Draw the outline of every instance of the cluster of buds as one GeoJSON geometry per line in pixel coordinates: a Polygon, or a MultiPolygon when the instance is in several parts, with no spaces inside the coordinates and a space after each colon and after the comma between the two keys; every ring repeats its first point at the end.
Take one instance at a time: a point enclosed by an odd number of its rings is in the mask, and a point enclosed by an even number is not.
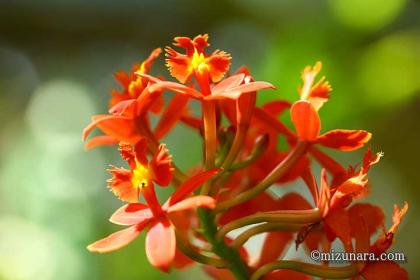
{"type": "Polygon", "coordinates": [[[86,149],[104,145],[117,145],[122,158],[127,162],[127,168],[112,167],[107,171],[113,176],[108,181],[108,187],[116,197],[126,203],[109,218],[112,223],[126,227],[88,246],[89,251],[103,253],[119,249],[136,239],[142,231],[147,231],[145,242],[147,258],[154,267],[166,272],[173,268],[180,269],[196,263],[201,264],[205,272],[216,279],[307,279],[313,276],[323,278],[408,279],[407,272],[394,261],[355,261],[339,267],[326,262],[314,263],[303,260],[287,260],[281,259],[289,246],[304,247],[305,253],[314,250],[330,252],[333,242],[340,242],[344,252],[382,254],[390,248],[399,225],[409,206],[405,203],[401,209],[395,205],[391,228],[386,229],[383,211],[373,204],[352,202],[367,195],[370,187],[367,174],[371,166],[380,160],[382,153],[373,154],[368,147],[360,165],[346,168],[326,153],[326,148],[347,152],[362,148],[372,138],[368,131],[337,129],[321,134],[321,123],[318,112],[329,99],[331,87],[324,77],[316,80],[321,68],[320,62],[303,70],[298,100],[292,104],[282,99],[256,106],[256,92],[275,88],[272,84],[262,81],[255,81],[245,66],[230,74],[231,55],[218,49],[208,54],[208,35],[199,35],[194,38],[176,37],[173,44],[183,52],[166,47],[166,64],[170,73],[178,82],[170,81],[150,75],[149,71],[162,49],[155,49],[145,61],[133,67],[129,74],[122,71],[114,74],[122,89],[112,92],[108,113],[94,116],[83,132],[84,141],[96,128],[103,133],[92,137],[86,142],[86,149]],[[201,166],[194,166],[189,170],[181,170],[161,140],[178,124],[186,125],[203,138],[203,160],[201,166]],[[307,195],[291,192],[279,197],[271,190],[298,179],[307,187],[307,195]],[[245,244],[251,237],[265,233],[260,252],[253,256],[246,251],[245,244]],[[154,188],[173,186],[172,194],[163,204],[159,201],[154,188]],[[278,117],[289,111],[294,129],[289,128],[278,117]],[[319,185],[311,170],[315,162],[322,167],[319,185]],[[201,115],[197,115],[187,107],[194,100],[201,105],[201,115]],[[233,238],[230,232],[239,229],[240,234],[233,238]],[[279,141],[287,142],[287,148],[280,148],[279,141]],[[174,94],[165,96],[165,90],[174,94]],[[151,117],[157,122],[152,126],[151,117]]]}

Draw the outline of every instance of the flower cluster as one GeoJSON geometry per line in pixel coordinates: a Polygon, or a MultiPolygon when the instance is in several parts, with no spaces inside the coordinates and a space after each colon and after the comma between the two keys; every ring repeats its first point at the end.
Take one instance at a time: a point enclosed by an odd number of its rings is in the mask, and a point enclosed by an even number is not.
{"type": "Polygon", "coordinates": [[[369,194],[368,170],[382,158],[382,153],[373,153],[367,148],[360,164],[346,168],[325,152],[330,149],[348,152],[363,148],[372,136],[368,131],[338,129],[321,133],[321,122],[318,112],[329,99],[331,87],[325,77],[316,80],[322,66],[320,62],[303,70],[298,100],[293,103],[278,99],[257,107],[256,92],[276,89],[272,84],[262,81],[255,81],[246,67],[230,72],[231,56],[222,50],[207,52],[209,35],[199,35],[194,38],[178,37],[174,38],[174,48],[166,47],[166,62],[170,75],[178,81],[170,81],[149,74],[151,66],[161,53],[161,49],[155,49],[145,61],[133,67],[129,73],[119,72],[114,75],[122,89],[113,91],[108,113],[94,116],[83,132],[84,141],[97,128],[102,134],[91,137],[86,143],[86,149],[104,145],[118,145],[121,156],[127,163],[127,169],[111,166],[108,171],[112,176],[108,181],[108,187],[116,197],[126,203],[109,218],[112,223],[126,227],[88,246],[89,251],[103,253],[119,249],[137,238],[142,231],[147,231],[145,243],[147,258],[153,266],[166,272],[173,268],[182,268],[195,263],[202,264],[204,271],[216,279],[308,279],[313,276],[323,278],[408,279],[407,272],[395,262],[351,262],[341,267],[333,266],[326,262],[316,264],[301,260],[283,260],[282,256],[290,246],[302,247],[308,253],[312,250],[328,251],[337,244],[346,252],[383,254],[392,244],[399,225],[408,207],[406,202],[402,208],[395,205],[391,228],[386,229],[384,214],[380,207],[367,203],[354,202],[369,194]],[[203,138],[203,164],[185,171],[178,168],[162,141],[176,125],[187,125],[203,138]],[[279,197],[271,191],[289,182],[298,180],[307,187],[307,194],[291,192],[279,197]],[[244,245],[250,238],[266,232],[259,252],[255,257],[249,254],[244,245]],[[173,187],[172,195],[163,204],[159,200],[154,189],[169,186],[173,187]],[[293,129],[281,121],[279,116],[289,111],[293,129]],[[201,105],[201,115],[188,109],[192,101],[201,105]],[[315,162],[323,168],[317,180],[312,170],[315,162]],[[229,233],[237,229],[242,229],[234,239],[229,233]],[[287,148],[280,148],[279,141],[287,142],[287,148]]]}

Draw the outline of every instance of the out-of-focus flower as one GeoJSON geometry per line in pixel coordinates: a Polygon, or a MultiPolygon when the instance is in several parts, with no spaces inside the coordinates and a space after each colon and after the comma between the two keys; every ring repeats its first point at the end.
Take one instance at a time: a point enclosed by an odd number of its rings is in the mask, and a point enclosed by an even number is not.
{"type": "MultiPolygon", "coordinates": [[[[134,65],[129,73],[122,70],[115,73],[115,79],[122,85],[122,90],[113,90],[111,93],[112,97],[109,103],[110,108],[122,101],[132,99],[136,99],[144,90],[147,86],[148,82],[146,79],[142,78],[134,73],[142,73],[147,74],[149,71],[154,61],[158,58],[162,51],[162,48],[156,48],[151,52],[149,56],[146,60],[139,64],[134,65]]],[[[159,112],[162,106],[163,106],[162,101],[164,100],[159,100],[151,109],[152,112],[159,112]]]]}

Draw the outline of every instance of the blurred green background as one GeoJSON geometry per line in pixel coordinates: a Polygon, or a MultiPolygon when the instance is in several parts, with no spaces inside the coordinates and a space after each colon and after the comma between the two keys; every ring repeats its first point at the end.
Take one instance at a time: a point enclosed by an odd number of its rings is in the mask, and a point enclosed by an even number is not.
{"type": "MultiPolygon", "coordinates": [[[[412,276],[420,274],[418,237],[420,233],[419,208],[420,80],[420,2],[406,0],[256,1],[231,0],[217,1],[128,1],[92,1],[72,0],[14,1],[0,0],[0,279],[205,279],[198,267],[168,275],[159,272],[146,263],[143,236],[123,250],[107,255],[91,254],[85,249],[86,245],[118,229],[106,220],[120,204],[105,187],[106,169],[109,163],[122,164],[113,148],[99,148],[85,154],[80,133],[92,114],[105,112],[110,89],[116,85],[111,74],[120,69],[129,69],[132,64],[143,59],[152,48],[170,44],[174,36],[209,33],[212,46],[230,52],[233,57],[232,69],[247,64],[255,77],[275,84],[280,90],[260,93],[259,102],[277,98],[296,99],[301,69],[322,59],[324,67],[323,72],[334,86],[331,100],[322,110],[323,129],[342,128],[365,128],[373,133],[372,148],[385,151],[385,158],[372,171],[372,196],[368,199],[384,207],[390,224],[393,203],[410,202],[409,212],[398,233],[394,251],[404,251],[408,257],[407,268],[412,276]]],[[[200,141],[187,128],[179,127],[167,141],[176,161],[184,168],[199,161],[200,141]]],[[[349,154],[336,154],[346,165],[358,163],[362,151],[349,154]]],[[[167,73],[161,57],[152,73],[167,73]]]]}

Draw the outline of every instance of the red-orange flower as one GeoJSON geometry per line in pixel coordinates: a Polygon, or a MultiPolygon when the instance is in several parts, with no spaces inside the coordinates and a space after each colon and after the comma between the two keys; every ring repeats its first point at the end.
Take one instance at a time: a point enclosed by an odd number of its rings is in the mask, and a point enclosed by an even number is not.
{"type": "Polygon", "coordinates": [[[167,65],[172,76],[179,80],[181,83],[185,83],[190,79],[193,74],[200,75],[208,75],[212,82],[217,82],[221,80],[226,72],[229,68],[231,57],[229,54],[223,51],[217,50],[210,54],[208,54],[203,50],[209,46],[207,34],[203,35],[199,35],[192,39],[185,37],[175,37],[173,45],[185,49],[185,54],[181,54],[170,47],[166,47],[167,65]]]}
{"type": "Polygon", "coordinates": [[[240,73],[227,78],[214,85],[206,84],[207,92],[197,90],[190,86],[187,86],[176,82],[164,81],[146,74],[138,74],[141,76],[147,78],[155,84],[150,87],[150,92],[156,91],[160,91],[167,89],[172,91],[178,94],[185,95],[191,98],[199,100],[218,100],[231,99],[236,100],[243,94],[265,89],[274,89],[275,87],[270,83],[262,81],[252,81],[246,78],[246,74],[240,73]]]}
{"type": "Polygon", "coordinates": [[[321,184],[319,192],[314,178],[305,178],[305,181],[312,193],[323,218],[324,229],[327,239],[331,242],[337,237],[341,240],[346,248],[350,248],[351,244],[351,237],[350,220],[347,208],[350,205],[354,198],[358,198],[368,193],[367,182],[368,184],[367,173],[372,165],[378,162],[382,154],[379,153],[372,157],[370,148],[366,153],[363,159],[363,164],[358,172],[357,172],[351,167],[345,180],[340,185],[332,187],[328,184],[327,176],[324,168],[321,173],[321,184]]]}
{"type": "Polygon", "coordinates": [[[330,93],[332,89],[328,81],[325,80],[325,76],[322,76],[320,80],[315,83],[315,78],[317,74],[321,71],[322,65],[319,61],[312,67],[308,66],[304,68],[301,77],[303,81],[303,86],[299,90],[300,99],[309,101],[314,107],[318,111],[326,101],[328,101],[330,93]]]}
{"type": "Polygon", "coordinates": [[[153,185],[149,185],[145,186],[142,193],[145,198],[147,205],[140,203],[135,203],[127,204],[118,209],[111,217],[110,220],[114,224],[130,226],[88,246],[88,249],[93,252],[106,253],[122,248],[134,240],[141,232],[144,228],[149,227],[146,238],[146,251],[148,259],[152,265],[164,271],[168,271],[175,259],[176,253],[176,246],[175,229],[173,225],[171,214],[175,212],[183,211],[200,207],[211,208],[215,207],[215,200],[208,196],[196,196],[188,197],[192,192],[217,173],[220,169],[215,168],[201,173],[192,177],[180,186],[178,188],[166,202],[163,206],[160,205],[156,196],[153,185]]]}
{"type": "MultiPolygon", "coordinates": [[[[127,73],[124,71],[119,71],[115,73],[115,79],[120,83],[122,87],[122,91],[114,90],[111,92],[112,96],[109,103],[110,108],[122,101],[130,99],[136,99],[143,91],[147,87],[148,81],[145,79],[135,74],[136,73],[142,73],[147,74],[149,71],[153,63],[158,57],[163,50],[160,48],[156,48],[151,52],[149,56],[146,60],[139,64],[134,65],[129,73],[127,73]]],[[[160,102],[155,105],[152,109],[152,111],[157,112],[161,109],[162,103],[160,102]]]]}
{"type": "MultiPolygon", "coordinates": [[[[373,234],[372,229],[372,222],[375,226],[381,219],[383,223],[383,217],[373,218],[379,214],[372,215],[372,211],[356,211],[350,212],[350,217],[352,220],[352,229],[356,242],[356,251],[363,253],[372,253],[379,258],[382,253],[385,253],[392,244],[397,230],[402,220],[408,209],[408,205],[406,201],[402,209],[401,209],[396,205],[394,205],[394,211],[392,219],[393,223],[391,227],[386,231],[371,245],[370,244],[371,235],[373,234]]],[[[376,280],[380,279],[384,280],[401,279],[401,280],[408,279],[408,274],[406,270],[402,268],[399,264],[393,261],[373,261],[369,260],[364,265],[360,273],[366,280],[376,280]]],[[[373,212],[379,212],[377,210],[373,212]]]]}
{"type": "Polygon", "coordinates": [[[369,132],[362,130],[350,130],[338,129],[330,131],[319,136],[321,125],[319,115],[311,102],[305,100],[301,100],[294,103],[291,108],[291,115],[292,121],[296,129],[297,135],[300,140],[315,143],[329,148],[338,149],[342,151],[350,151],[355,150],[361,147],[370,140],[371,136],[369,132]]]}
{"type": "Polygon", "coordinates": [[[121,200],[133,203],[138,201],[139,195],[142,190],[148,187],[152,187],[154,182],[161,186],[167,186],[171,182],[173,170],[171,157],[164,145],[160,145],[157,152],[149,162],[146,155],[147,142],[145,138],[143,138],[134,146],[134,150],[129,144],[120,144],[120,152],[123,159],[127,161],[131,169],[129,170],[112,166],[108,171],[114,176],[108,181],[108,185],[111,191],[121,200]]]}

